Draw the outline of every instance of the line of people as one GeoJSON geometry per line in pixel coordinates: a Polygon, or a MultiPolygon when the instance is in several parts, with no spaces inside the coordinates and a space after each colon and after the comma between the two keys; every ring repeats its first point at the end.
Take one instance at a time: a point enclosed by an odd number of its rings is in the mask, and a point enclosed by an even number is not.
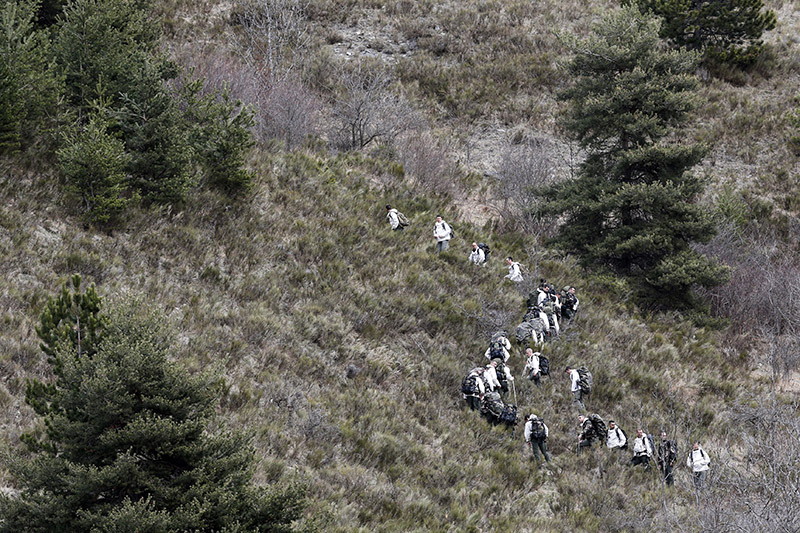
{"type": "MultiPolygon", "coordinates": [[[[674,485],[674,470],[678,457],[677,441],[668,439],[666,431],[660,431],[660,439],[656,445],[652,435],[639,428],[633,441],[631,450],[632,454],[627,462],[631,467],[642,466],[646,470],[650,469],[651,458],[655,460],[662,480],[668,486],[674,485]]],[[[629,449],[627,436],[623,429],[610,419],[607,428],[599,415],[593,414],[589,416],[579,415],[578,419],[580,429],[578,434],[577,453],[580,454],[583,449],[591,447],[594,442],[598,441],[609,449],[621,454],[621,460],[629,449]]],[[[695,441],[686,459],[686,466],[691,470],[694,485],[697,490],[704,490],[707,473],[710,469],[710,458],[698,441],[695,441]]]]}
{"type": "MultiPolygon", "coordinates": [[[[443,219],[442,215],[437,215],[433,227],[433,237],[436,241],[437,254],[449,249],[450,240],[456,237],[455,231],[451,225],[443,219]]],[[[411,223],[405,215],[387,203],[385,207],[387,212],[386,218],[393,231],[404,231],[411,223]]],[[[482,267],[487,264],[491,251],[490,247],[486,244],[473,242],[468,258],[469,262],[482,267]]],[[[514,261],[512,257],[508,256],[505,261],[508,268],[508,273],[504,278],[516,283],[524,281],[521,264],[514,261]]]]}
{"type": "MultiPolygon", "coordinates": [[[[522,372],[538,387],[542,376],[549,375],[549,360],[530,346],[540,345],[559,336],[564,322],[571,322],[576,316],[579,305],[575,287],[566,285],[561,291],[541,278],[538,288],[527,296],[525,315],[516,330],[516,342],[525,348],[525,365],[522,372]]],[[[514,378],[507,363],[513,347],[504,331],[493,335],[485,354],[488,364],[470,369],[462,383],[462,395],[471,410],[477,410],[492,425],[503,424],[513,428],[518,422],[514,378]],[[502,394],[507,394],[510,388],[514,390],[515,404],[503,402],[502,394]]],[[[629,463],[632,467],[643,465],[645,469],[650,469],[650,460],[654,457],[663,480],[668,486],[674,483],[673,469],[677,459],[677,445],[662,430],[657,448],[651,435],[638,428],[629,463]]],[[[579,416],[579,429],[576,450],[578,454],[599,440],[610,449],[622,453],[628,449],[627,434],[611,419],[607,427],[598,414],[583,415],[579,416]]],[[[551,457],[547,448],[549,429],[542,418],[531,412],[525,419],[524,438],[535,459],[549,462],[551,457]]],[[[591,394],[592,374],[586,367],[574,368],[568,365],[564,372],[568,374],[573,402],[582,412],[586,411],[585,399],[591,394]]],[[[686,460],[687,467],[691,469],[696,489],[702,490],[705,484],[706,474],[710,467],[710,458],[696,441],[686,460]]],[[[449,241],[456,236],[453,229],[439,214],[435,221],[433,231],[437,252],[441,253],[449,248],[449,241]]],[[[467,261],[477,266],[485,266],[491,254],[488,244],[473,242],[467,261]]],[[[411,224],[401,212],[386,205],[388,219],[393,231],[402,231],[411,224]]],[[[504,277],[513,282],[524,282],[521,265],[508,255],[505,260],[509,273],[504,277]]]]}
{"type": "Polygon", "coordinates": [[[560,335],[562,322],[573,320],[577,312],[579,303],[574,286],[566,286],[560,292],[552,285],[541,279],[539,287],[528,295],[526,303],[527,309],[522,322],[517,326],[516,333],[517,341],[521,343],[529,342],[535,344],[542,344],[547,340],[552,339],[560,335]]]}

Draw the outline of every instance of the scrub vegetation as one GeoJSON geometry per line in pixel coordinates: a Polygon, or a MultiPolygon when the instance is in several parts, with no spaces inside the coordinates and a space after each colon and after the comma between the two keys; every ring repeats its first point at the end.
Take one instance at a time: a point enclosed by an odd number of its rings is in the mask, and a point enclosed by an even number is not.
{"type": "MultiPolygon", "coordinates": [[[[800,247],[798,243],[798,84],[800,73],[797,6],[776,0],[764,2],[777,17],[752,63],[681,73],[696,90],[697,105],[678,131],[658,135],[668,147],[703,146],[704,158],[679,167],[692,182],[691,210],[717,229],[681,251],[726,266],[728,282],[685,287],[693,298],[642,298],[638,278],[616,265],[582,261],[580,245],[567,250],[550,244],[564,220],[548,217],[545,207],[557,199],[542,192],[578,177],[590,151],[568,136],[561,93],[576,81],[568,65],[575,47],[621,7],[610,1],[589,2],[297,0],[47,2],[8,1],[2,4],[3,44],[0,125],[0,313],[0,453],[0,516],[8,516],[36,485],[25,465],[55,466],[46,444],[64,436],[43,405],[56,378],[108,371],[109,360],[146,360],[134,337],[151,338],[158,366],[200,400],[197,420],[182,421],[235,449],[226,465],[236,482],[217,492],[209,475],[196,490],[247,503],[249,514],[232,506],[213,512],[186,504],[178,518],[160,511],[157,495],[74,516],[76,525],[108,532],[121,523],[137,530],[255,530],[260,511],[274,519],[274,529],[341,531],[790,531],[798,528],[799,417],[800,247]],[[458,389],[466,371],[481,363],[492,331],[515,328],[539,279],[578,288],[578,316],[544,351],[554,370],[539,389],[523,378],[520,348],[510,356],[521,413],[543,416],[550,430],[551,465],[536,466],[517,432],[491,427],[465,406],[458,389]],[[576,456],[577,421],[563,367],[588,365],[595,377],[587,409],[617,421],[632,440],[638,426],[655,435],[662,427],[679,445],[675,487],[664,490],[655,471],[633,470],[599,447],[576,456]],[[74,344],[74,327],[53,330],[41,349],[42,315],[72,276],[109,317],[101,326],[119,338],[91,343],[93,361],[58,367],[58,338],[74,344]],[[712,458],[708,490],[696,495],[683,463],[695,439],[712,458]],[[447,251],[436,255],[431,228],[440,213],[458,233],[447,251]],[[478,269],[466,261],[471,242],[487,242],[494,250],[489,265],[478,269]],[[413,222],[404,232],[390,232],[383,206],[389,202],[413,222]],[[507,254],[523,264],[526,282],[515,285],[503,280],[507,254]],[[81,48],[77,29],[102,33],[81,48]]],[[[81,410],[80,394],[68,389],[61,407],[81,410]]]]}

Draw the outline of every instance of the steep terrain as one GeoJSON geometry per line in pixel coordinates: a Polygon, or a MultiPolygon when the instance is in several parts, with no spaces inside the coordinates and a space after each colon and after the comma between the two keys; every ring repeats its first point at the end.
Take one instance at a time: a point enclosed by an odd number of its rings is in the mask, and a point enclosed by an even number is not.
{"type": "MultiPolygon", "coordinates": [[[[401,169],[395,149],[335,154],[315,142],[290,153],[261,143],[249,161],[257,176],[253,192],[236,202],[210,192],[197,192],[183,209],[134,210],[119,230],[104,232],[85,226],[64,201],[58,177],[43,162],[5,161],[0,180],[0,292],[4,326],[0,334],[0,445],[3,453],[25,453],[18,437],[38,424],[24,401],[25,379],[48,375],[34,330],[42,305],[71,273],[78,272],[110,301],[138,294],[164,313],[179,331],[180,346],[173,357],[194,371],[212,366],[227,386],[219,411],[229,425],[251,431],[262,458],[256,475],[260,482],[304,481],[310,487],[308,514],[323,516],[330,531],[560,531],[721,530],[696,503],[687,472],[679,468],[675,489],[664,494],[654,472],[635,471],[616,463],[605,449],[575,457],[577,422],[563,366],[585,364],[593,370],[595,387],[588,410],[616,420],[631,438],[639,426],[654,434],[663,427],[679,442],[679,465],[695,439],[713,456],[719,492],[708,493],[705,510],[713,515],[732,484],[752,481],[753,471],[742,474],[747,458],[756,458],[755,471],[786,489],[796,477],[797,452],[782,453],[798,441],[796,368],[778,364],[768,334],[718,315],[653,311],[636,307],[623,280],[578,269],[573,258],[544,249],[534,237],[506,229],[497,219],[460,213],[464,198],[493,200],[488,180],[505,145],[514,137],[558,139],[554,92],[566,82],[556,64],[565,54],[551,30],[583,32],[610,2],[505,2],[456,3],[398,2],[394,8],[373,2],[311,1],[307,20],[314,40],[304,60],[310,69],[327,58],[382,55],[436,135],[455,140],[446,156],[457,162],[458,190],[445,195],[401,169]],[[466,371],[481,363],[488,338],[497,328],[513,329],[523,316],[525,298],[539,278],[578,288],[581,312],[560,338],[544,347],[554,372],[537,390],[521,376],[522,356],[516,349],[510,360],[521,412],[541,415],[550,427],[553,464],[537,468],[523,446],[521,424],[514,433],[491,427],[463,405],[458,388],[466,371]],[[431,230],[435,215],[442,213],[459,234],[448,252],[436,256],[431,230]],[[769,478],[751,436],[775,432],[773,463],[787,468],[769,478]],[[474,268],[466,259],[471,241],[489,242],[494,256],[486,268],[474,268]],[[386,202],[396,206],[413,220],[408,232],[392,233],[384,219],[386,202]],[[501,257],[512,255],[528,269],[520,287],[505,281],[501,257]]],[[[772,63],[731,83],[713,78],[702,89],[708,99],[692,134],[715,145],[704,166],[712,184],[705,201],[724,220],[733,214],[774,229],[788,251],[797,246],[798,158],[787,145],[800,70],[797,6],[774,0],[780,23],[770,37],[772,63]]],[[[241,4],[165,5],[171,49],[201,41],[226,49],[237,29],[231,15],[241,4]]],[[[760,514],[792,524],[770,505],[796,510],[797,498],[779,490],[760,514]]],[[[13,491],[15,481],[0,469],[1,484],[13,491]]],[[[750,485],[752,494],[769,493],[765,485],[750,485]]]]}

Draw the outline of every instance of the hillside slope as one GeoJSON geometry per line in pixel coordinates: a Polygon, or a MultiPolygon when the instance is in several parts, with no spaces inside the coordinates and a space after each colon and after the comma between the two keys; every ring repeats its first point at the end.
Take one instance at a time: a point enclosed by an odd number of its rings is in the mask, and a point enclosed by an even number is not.
{"type": "MultiPolygon", "coordinates": [[[[130,296],[144,297],[176,326],[180,343],[173,357],[194,372],[212,366],[227,386],[219,410],[227,425],[251,431],[262,457],[256,478],[263,483],[300,479],[310,487],[308,514],[323,518],[329,531],[704,531],[741,530],[790,530],[797,525],[800,425],[795,344],[780,345],[757,321],[741,322],[718,304],[761,293],[762,255],[754,254],[754,274],[709,296],[718,314],[656,312],[636,307],[624,280],[579,269],[574,258],[559,255],[482,208],[479,216],[461,215],[465,204],[494,203],[492,177],[509,142],[546,140],[574,159],[557,162],[566,174],[577,158],[558,131],[555,92],[568,82],[557,66],[566,54],[552,30],[582,34],[611,2],[399,2],[392,6],[364,0],[314,0],[304,18],[311,36],[299,68],[325,108],[311,141],[291,152],[263,139],[250,156],[257,183],[249,196],[235,201],[208,191],[195,191],[183,208],[133,209],[118,231],[104,232],[84,225],[63,195],[62,183],[45,159],[33,163],[25,157],[4,160],[0,177],[0,293],[4,326],[0,331],[0,454],[25,454],[18,436],[40,424],[24,401],[25,379],[50,377],[34,329],[45,302],[76,271],[111,302],[130,296]],[[538,390],[520,375],[524,363],[517,347],[510,361],[521,413],[536,412],[548,423],[553,464],[538,468],[523,445],[521,424],[515,433],[492,427],[464,406],[459,390],[464,373],[481,362],[491,332],[515,327],[523,315],[525,298],[539,278],[577,288],[582,310],[560,338],[544,347],[554,372],[538,390]],[[338,154],[321,146],[331,124],[337,61],[374,58],[393,68],[394,90],[406,95],[429,127],[420,138],[440,140],[457,186],[442,194],[402,163],[406,154],[397,145],[338,154]],[[655,473],[632,470],[601,449],[575,457],[577,421],[563,367],[588,364],[596,382],[588,410],[616,420],[631,438],[639,426],[654,434],[663,428],[678,441],[680,459],[698,439],[713,458],[712,489],[698,501],[685,468],[678,471],[675,489],[664,493],[655,473]],[[437,213],[453,224],[458,234],[449,251],[437,256],[430,230],[437,213]],[[392,233],[384,218],[386,202],[396,206],[414,221],[408,232],[392,233]],[[471,241],[488,242],[493,250],[491,265],[475,269],[466,259],[471,241]],[[511,255],[529,269],[522,287],[503,280],[505,255],[511,255]]],[[[689,135],[714,144],[702,170],[709,177],[708,208],[741,225],[730,232],[738,238],[757,222],[747,249],[788,258],[785,279],[797,280],[798,157],[786,140],[798,129],[791,119],[800,72],[800,46],[795,38],[800,8],[792,3],[771,0],[779,26],[766,37],[773,49],[770,63],[727,81],[707,79],[703,91],[708,101],[689,135]]],[[[216,54],[237,56],[240,2],[165,2],[158,5],[168,24],[165,48],[225,80],[228,65],[212,64],[216,54]]],[[[750,316],[774,310],[773,298],[758,300],[758,313],[737,302],[750,316]]],[[[775,290],[773,296],[791,311],[800,304],[783,297],[794,292],[775,290]]],[[[2,490],[14,491],[16,482],[0,467],[2,490]]],[[[711,245],[735,256],[740,248],[711,245]]]]}
{"type": "MultiPolygon", "coordinates": [[[[333,530],[521,530],[606,529],[624,513],[654,513],[659,504],[625,497],[630,486],[658,488],[654,476],[610,465],[603,479],[596,478],[607,457],[601,449],[576,460],[573,447],[577,422],[562,369],[565,364],[587,363],[594,371],[596,388],[588,408],[615,419],[631,434],[637,426],[674,431],[684,450],[689,438],[702,438],[710,451],[722,446],[726,427],[718,414],[743,394],[739,355],[725,356],[715,346],[716,334],[675,317],[644,318],[624,302],[624,284],[588,278],[566,258],[545,259],[536,275],[578,286],[583,309],[562,337],[545,348],[555,372],[537,391],[519,375],[517,391],[521,412],[535,411],[549,422],[554,463],[549,469],[536,469],[523,448],[520,429],[514,434],[490,426],[463,406],[458,389],[465,371],[481,362],[489,332],[498,327],[513,328],[522,316],[525,291],[504,282],[500,255],[524,256],[526,239],[515,235],[495,236],[455,219],[458,236],[450,251],[437,257],[429,231],[435,213],[453,210],[447,201],[418,195],[399,185],[377,189],[370,178],[382,164],[359,156],[330,157],[298,152],[262,161],[260,182],[250,203],[232,206],[208,194],[177,216],[136,213],[125,230],[107,236],[85,229],[57,209],[33,209],[31,202],[55,203],[54,190],[40,188],[21,175],[4,180],[2,295],[5,304],[3,344],[4,447],[19,449],[17,437],[34,422],[22,399],[25,377],[44,375],[45,366],[32,328],[43,303],[69,272],[79,272],[110,300],[125,294],[143,295],[169,317],[179,331],[181,347],[174,357],[193,369],[214,365],[229,386],[221,410],[229,424],[253,430],[262,459],[258,478],[271,481],[300,476],[312,486],[312,512],[329,513],[333,530]],[[479,270],[466,263],[467,242],[486,238],[497,252],[492,265],[479,270]],[[383,219],[385,202],[397,203],[415,222],[404,234],[393,234],[383,219]]],[[[684,485],[675,496],[674,505],[687,504],[691,496],[684,485]]],[[[509,362],[517,375],[524,363],[519,352],[509,362]]]]}

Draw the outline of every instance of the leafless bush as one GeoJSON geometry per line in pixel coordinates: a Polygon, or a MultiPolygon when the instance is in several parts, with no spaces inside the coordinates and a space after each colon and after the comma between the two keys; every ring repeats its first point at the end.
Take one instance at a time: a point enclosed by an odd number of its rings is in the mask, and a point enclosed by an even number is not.
{"type": "Polygon", "coordinates": [[[555,169],[553,147],[544,141],[535,139],[521,144],[511,144],[505,149],[496,173],[497,183],[496,193],[500,204],[498,211],[503,220],[514,229],[537,235],[549,234],[552,222],[541,215],[543,200],[537,193],[555,181],[555,169]]]}
{"type": "Polygon", "coordinates": [[[765,359],[767,364],[771,371],[773,380],[776,383],[785,377],[791,375],[800,365],[800,339],[794,335],[783,335],[770,337],[765,359]]]}
{"type": "Polygon", "coordinates": [[[701,506],[698,513],[698,523],[700,531],[744,531],[797,532],[800,528],[800,419],[797,415],[798,405],[782,405],[774,401],[766,403],[761,399],[750,406],[739,406],[730,418],[731,428],[741,440],[742,457],[735,450],[719,450],[717,459],[712,464],[709,493],[701,496],[701,506]]]}
{"type": "Polygon", "coordinates": [[[731,278],[729,283],[713,290],[701,292],[711,303],[713,311],[718,315],[732,318],[736,328],[762,332],[767,335],[796,335],[800,333],[800,265],[795,257],[786,252],[775,237],[756,228],[749,229],[744,235],[733,225],[723,225],[714,239],[708,245],[697,247],[700,251],[715,257],[731,267],[731,278]]]}
{"type": "Polygon", "coordinates": [[[452,194],[457,193],[459,189],[456,178],[458,167],[450,155],[453,151],[447,142],[437,138],[429,131],[419,134],[405,135],[398,143],[399,156],[404,168],[406,175],[411,177],[417,185],[428,191],[439,194],[452,194]]]}
{"type": "Polygon", "coordinates": [[[299,58],[310,42],[306,13],[311,0],[239,0],[235,13],[236,20],[241,25],[240,44],[246,63],[251,66],[260,77],[264,77],[273,85],[279,80],[286,78],[294,69],[299,58]]]}
{"type": "Polygon", "coordinates": [[[240,100],[255,111],[255,136],[261,141],[272,139],[279,139],[283,141],[287,150],[293,149],[307,137],[318,132],[322,106],[319,98],[293,73],[289,73],[278,79],[269,78],[267,71],[254,70],[238,58],[221,51],[209,50],[198,53],[192,50],[188,50],[182,55],[181,62],[185,67],[193,70],[195,75],[205,80],[203,92],[227,89],[234,98],[240,100]]]}
{"type": "Polygon", "coordinates": [[[318,130],[320,116],[322,108],[321,102],[305,84],[293,74],[283,79],[276,81],[268,90],[261,101],[257,121],[257,126],[262,137],[282,139],[287,150],[291,150],[309,136],[315,134],[318,130]]]}
{"type": "Polygon", "coordinates": [[[420,123],[418,115],[411,105],[402,97],[394,93],[390,87],[391,79],[386,68],[373,66],[361,62],[350,68],[346,64],[341,70],[340,78],[341,87],[333,108],[334,128],[330,139],[337,148],[347,150],[362,149],[374,141],[390,143],[401,134],[420,123]]]}

